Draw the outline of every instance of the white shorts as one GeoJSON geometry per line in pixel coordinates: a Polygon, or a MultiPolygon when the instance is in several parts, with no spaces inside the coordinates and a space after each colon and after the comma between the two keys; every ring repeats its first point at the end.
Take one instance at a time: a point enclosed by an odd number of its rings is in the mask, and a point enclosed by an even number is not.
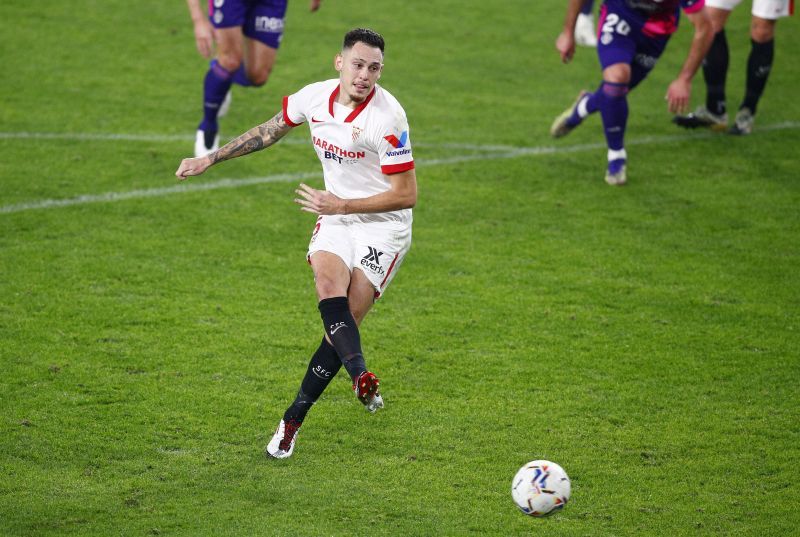
{"type": "MultiPolygon", "coordinates": [[[[752,15],[769,20],[775,20],[779,18],[789,16],[793,11],[793,4],[794,0],[752,0],[752,15]]],[[[706,0],[704,5],[711,7],[727,11],[731,11],[740,4],[742,0],[706,0]]]]}
{"type": "Polygon", "coordinates": [[[342,259],[349,270],[360,269],[367,277],[375,289],[375,299],[379,298],[391,282],[411,245],[411,225],[398,222],[364,222],[356,215],[326,215],[318,217],[310,242],[307,255],[309,261],[314,252],[323,251],[333,253],[342,259]]]}

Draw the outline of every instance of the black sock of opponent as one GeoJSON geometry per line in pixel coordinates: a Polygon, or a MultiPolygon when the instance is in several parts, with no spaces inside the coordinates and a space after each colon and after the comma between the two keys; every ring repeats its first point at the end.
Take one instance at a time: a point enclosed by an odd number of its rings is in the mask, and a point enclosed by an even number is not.
{"type": "Polygon", "coordinates": [[[341,362],[334,348],[323,338],[322,342],[310,361],[296,398],[286,411],[284,415],[284,421],[294,420],[301,423],[312,406],[319,398],[341,367],[341,362]]]}
{"type": "Polygon", "coordinates": [[[350,311],[348,298],[343,296],[324,299],[319,302],[319,308],[324,325],[324,329],[340,358],[342,363],[350,376],[354,381],[366,368],[362,351],[358,327],[350,311]]]}

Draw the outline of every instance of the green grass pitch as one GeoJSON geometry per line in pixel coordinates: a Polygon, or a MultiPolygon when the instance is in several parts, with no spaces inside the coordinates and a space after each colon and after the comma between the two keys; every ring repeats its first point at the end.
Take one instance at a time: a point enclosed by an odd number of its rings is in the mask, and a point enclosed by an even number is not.
{"type": "MultiPolygon", "coordinates": [[[[800,61],[800,21],[796,16],[778,23],[775,63],[752,136],[741,138],[677,130],[670,122],[663,95],[684,58],[692,32],[686,20],[649,79],[630,95],[629,186],[615,189],[603,183],[605,151],[597,116],[562,141],[549,138],[549,125],[582,88],[595,88],[600,75],[594,50],[580,48],[572,65],[561,65],[553,46],[565,5],[554,0],[376,2],[325,0],[320,13],[308,14],[306,0],[290,2],[285,37],[271,80],[261,89],[234,88],[232,113],[222,121],[222,138],[231,138],[274,115],[282,97],[313,81],[335,76],[331,62],[346,29],[364,25],[382,32],[388,41],[383,84],[403,103],[411,123],[420,190],[412,249],[394,283],[364,323],[362,334],[368,365],[381,377],[387,408],[372,417],[357,403],[343,377],[335,381],[309,415],[291,460],[267,460],[262,451],[295,391],[321,333],[310,270],[303,259],[314,220],[291,203],[298,181],[323,184],[304,126],[275,148],[221,165],[175,189],[173,171],[192,148],[206,63],[197,55],[185,3],[175,2],[4,0],[0,5],[0,366],[0,535],[530,536],[717,535],[785,536],[800,533],[800,402],[800,157],[800,61]],[[561,513],[546,519],[526,518],[511,503],[510,480],[520,465],[539,457],[559,462],[572,478],[572,500],[561,513]]],[[[729,106],[735,109],[743,93],[750,6],[745,1],[730,20],[729,106]]],[[[697,75],[692,105],[701,104],[705,87],[697,75]]]]}

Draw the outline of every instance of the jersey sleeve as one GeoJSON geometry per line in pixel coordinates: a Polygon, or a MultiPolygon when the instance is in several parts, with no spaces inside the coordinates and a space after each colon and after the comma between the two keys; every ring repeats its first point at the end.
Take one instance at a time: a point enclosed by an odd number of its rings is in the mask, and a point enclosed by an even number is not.
{"type": "Polygon", "coordinates": [[[294,94],[283,97],[282,107],[284,123],[292,127],[297,127],[308,120],[307,114],[312,95],[315,95],[317,84],[311,84],[303,88],[294,94]]]}
{"type": "Polygon", "coordinates": [[[393,122],[387,123],[378,134],[382,137],[377,142],[381,171],[385,175],[390,175],[407,171],[415,167],[413,157],[408,124],[404,113],[399,113],[393,122]]]}
{"type": "Polygon", "coordinates": [[[695,13],[699,11],[703,8],[705,4],[705,0],[680,0],[681,7],[685,13],[690,14],[695,13]]]}

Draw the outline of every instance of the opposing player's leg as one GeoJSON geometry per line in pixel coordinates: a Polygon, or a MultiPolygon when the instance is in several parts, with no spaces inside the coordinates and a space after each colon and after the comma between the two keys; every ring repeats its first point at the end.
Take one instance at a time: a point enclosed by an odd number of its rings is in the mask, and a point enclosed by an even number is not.
{"type": "Polygon", "coordinates": [[[254,39],[245,38],[244,43],[244,61],[234,75],[234,82],[239,85],[244,86],[252,86],[259,87],[264,85],[268,80],[275,62],[277,55],[277,48],[274,48],[254,39]]]}
{"type": "Polygon", "coordinates": [[[748,57],[745,94],[729,133],[737,135],[751,134],[753,126],[758,103],[764,91],[774,59],[774,37],[777,18],[764,18],[765,15],[773,14],[772,17],[785,16],[788,12],[788,2],[763,1],[759,2],[753,2],[753,14],[751,22],[751,49],[748,57]],[[756,13],[763,15],[759,17],[756,13]]]}
{"type": "MultiPolygon", "coordinates": [[[[566,134],[576,127],[585,117],[596,111],[600,111],[608,148],[608,165],[605,178],[608,183],[614,185],[623,185],[626,181],[626,155],[624,147],[624,137],[628,113],[627,93],[631,77],[631,65],[636,57],[647,55],[638,53],[638,42],[641,38],[640,33],[626,20],[624,12],[615,12],[613,7],[605,3],[602,8],[599,25],[601,32],[598,47],[598,55],[602,69],[603,79],[598,89],[591,93],[581,93],[572,107],[556,119],[550,133],[557,137],[566,134]]],[[[655,40],[653,51],[649,51],[653,66],[667,39],[655,40]]],[[[649,72],[650,66],[643,73],[649,72]]]]}
{"type": "MultiPolygon", "coordinates": [[[[277,56],[277,49],[250,38],[244,38],[244,59],[232,77],[233,83],[245,87],[259,87],[265,85],[271,72],[277,56]]],[[[226,117],[232,102],[232,92],[230,88],[219,108],[218,118],[226,117]]]]}
{"type": "Polygon", "coordinates": [[[603,84],[597,94],[598,107],[601,115],[608,149],[607,157],[608,163],[605,180],[610,185],[620,186],[626,184],[626,172],[627,156],[624,146],[624,137],[627,124],[628,112],[627,96],[631,74],[630,64],[618,63],[606,67],[603,71],[603,84]]]}
{"type": "Polygon", "coordinates": [[[691,113],[684,115],[676,115],[673,119],[674,123],[685,128],[709,128],[713,130],[721,131],[726,129],[728,119],[726,111],[726,80],[729,64],[729,51],[726,34],[724,28],[732,9],[738,2],[734,0],[710,0],[706,4],[706,8],[709,14],[715,34],[710,48],[703,63],[703,74],[706,85],[706,102],[691,113]]]}
{"type": "Polygon", "coordinates": [[[575,128],[590,114],[596,111],[596,106],[591,109],[588,106],[593,93],[584,90],[579,93],[574,102],[555,119],[552,124],[550,130],[551,135],[555,138],[559,138],[567,135],[575,128]]]}
{"type": "Polygon", "coordinates": [[[242,28],[238,27],[215,28],[215,38],[217,45],[217,56],[211,63],[204,80],[203,118],[198,127],[196,135],[195,152],[196,157],[204,156],[216,150],[219,144],[218,127],[218,116],[220,108],[233,82],[233,75],[242,63],[243,56],[242,39],[242,28]]]}
{"type": "MultiPolygon", "coordinates": [[[[253,86],[258,87],[262,86],[266,83],[273,68],[282,37],[287,4],[287,0],[256,0],[248,3],[243,15],[244,55],[244,60],[233,74],[233,83],[245,87],[253,86]]],[[[232,101],[232,92],[229,90],[220,108],[218,118],[226,115],[232,101]]]]}
{"type": "Polygon", "coordinates": [[[254,0],[248,3],[243,28],[244,40],[244,62],[234,75],[234,83],[243,86],[261,86],[266,83],[273,67],[282,38],[287,7],[287,0],[254,0]]]}

